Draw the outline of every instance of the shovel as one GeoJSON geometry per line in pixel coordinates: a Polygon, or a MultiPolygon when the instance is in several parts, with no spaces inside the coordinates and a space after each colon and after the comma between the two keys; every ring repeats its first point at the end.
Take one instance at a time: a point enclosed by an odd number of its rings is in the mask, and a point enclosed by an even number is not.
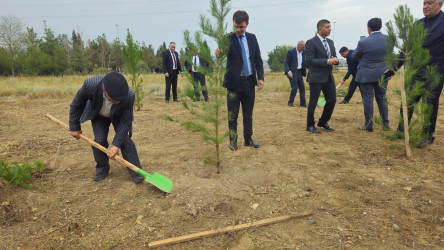
{"type": "MultiPolygon", "coordinates": [[[[326,101],[324,96],[321,96],[318,101],[317,104],[319,107],[324,107],[326,103],[326,101]]],[[[337,87],[336,85],[336,91],[342,84],[341,82],[337,87]]]]}
{"type": "MultiPolygon", "coordinates": [[[[167,178],[159,173],[155,173],[151,175],[117,155],[114,159],[115,160],[123,164],[144,177],[146,182],[150,183],[155,186],[161,190],[170,194],[173,187],[173,183],[167,178]]],[[[99,144],[82,134],[80,134],[80,138],[92,145],[100,150],[105,153],[109,153],[108,149],[99,144]]],[[[69,131],[69,126],[64,123],[49,114],[45,114],[46,117],[58,124],[69,131]]]]}

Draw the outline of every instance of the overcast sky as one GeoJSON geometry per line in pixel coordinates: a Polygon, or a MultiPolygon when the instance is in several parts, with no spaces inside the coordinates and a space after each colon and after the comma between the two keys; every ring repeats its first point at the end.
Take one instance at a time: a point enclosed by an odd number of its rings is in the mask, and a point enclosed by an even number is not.
{"type": "MultiPolygon", "coordinates": [[[[206,14],[209,10],[209,0],[99,0],[0,0],[0,15],[13,15],[19,17],[27,27],[32,27],[41,37],[43,33],[44,19],[47,26],[57,34],[66,34],[70,37],[73,30],[79,32],[85,40],[94,39],[99,35],[104,34],[110,42],[118,37],[124,41],[128,27],[135,40],[153,45],[156,50],[162,42],[176,41],[178,50],[184,46],[183,37],[183,30],[188,29],[193,33],[198,30],[199,14],[206,14]]],[[[369,19],[375,17],[381,17],[384,23],[393,19],[393,15],[397,6],[407,4],[416,18],[423,18],[422,9],[423,0],[273,0],[232,0],[231,9],[226,21],[232,23],[232,14],[239,9],[247,11],[250,17],[250,23],[246,31],[256,34],[262,53],[263,59],[268,59],[267,54],[278,45],[296,45],[297,41],[311,39],[316,31],[316,23],[321,19],[327,19],[331,21],[333,29],[330,38],[334,40],[337,52],[341,46],[355,48],[360,36],[367,35],[366,23],[369,19]]],[[[383,32],[386,33],[385,29],[383,24],[383,32]]],[[[209,42],[212,48],[214,43],[209,42]]]]}

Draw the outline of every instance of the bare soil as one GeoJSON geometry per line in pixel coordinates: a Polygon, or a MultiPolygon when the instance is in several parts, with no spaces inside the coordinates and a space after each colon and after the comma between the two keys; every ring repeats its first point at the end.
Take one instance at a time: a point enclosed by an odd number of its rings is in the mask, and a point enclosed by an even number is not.
{"type": "MultiPolygon", "coordinates": [[[[34,176],[29,190],[0,183],[0,249],[60,249],[67,248],[134,249],[145,248],[153,241],[290,214],[295,215],[310,213],[314,215],[281,223],[173,245],[163,249],[332,249],[347,248],[370,249],[444,249],[444,220],[443,171],[444,153],[443,101],[440,108],[435,143],[424,149],[413,149],[411,159],[405,157],[402,140],[391,142],[383,138],[388,132],[376,125],[373,133],[358,131],[357,127],[363,124],[363,108],[357,93],[349,104],[337,105],[330,123],[337,130],[316,135],[306,131],[306,109],[299,106],[292,108],[287,106],[288,92],[257,92],[254,113],[254,138],[260,145],[259,149],[244,147],[241,139],[238,152],[229,151],[228,142],[223,143],[223,168],[221,174],[215,174],[215,167],[202,163],[203,156],[213,154],[214,148],[202,142],[199,135],[187,131],[178,124],[164,119],[166,114],[180,120],[190,119],[190,115],[177,103],[164,104],[162,96],[146,96],[143,110],[135,112],[133,139],[136,143],[143,168],[150,173],[158,172],[172,180],[175,185],[171,194],[166,194],[147,183],[135,185],[124,167],[112,161],[110,175],[102,182],[93,182],[95,164],[89,144],[71,138],[65,130],[43,116],[47,112],[67,123],[71,98],[51,99],[31,99],[23,97],[1,97],[0,102],[0,159],[25,162],[40,158],[47,162],[49,170],[34,176]]],[[[389,114],[392,128],[396,128],[398,110],[390,107],[389,114]]],[[[83,126],[84,134],[92,138],[91,124],[87,122],[83,126]]],[[[320,118],[321,108],[316,109],[316,118],[320,118]]],[[[238,133],[242,134],[241,116],[238,133]]]]}

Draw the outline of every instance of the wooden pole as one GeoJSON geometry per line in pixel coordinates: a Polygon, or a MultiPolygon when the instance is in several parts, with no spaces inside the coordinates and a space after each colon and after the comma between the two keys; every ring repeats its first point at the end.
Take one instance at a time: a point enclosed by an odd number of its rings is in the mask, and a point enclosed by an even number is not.
{"type": "MultiPolygon", "coordinates": [[[[109,153],[108,149],[97,143],[93,140],[82,134],[80,134],[80,138],[87,142],[98,149],[107,154],[109,153]]],[[[127,161],[118,155],[116,155],[113,159],[123,164],[137,173],[140,168],[127,161]]],[[[45,114],[46,117],[59,125],[69,131],[69,126],[56,118],[49,114],[45,114]]]]}
{"type": "Polygon", "coordinates": [[[401,95],[401,99],[403,114],[404,131],[406,155],[408,158],[411,157],[411,153],[409,141],[409,133],[408,114],[408,110],[406,93],[404,81],[404,77],[405,71],[403,66],[400,70],[400,79],[401,95]]]}
{"type": "Polygon", "coordinates": [[[248,229],[248,228],[261,226],[283,222],[295,218],[301,218],[312,215],[312,213],[309,213],[301,215],[287,215],[258,221],[244,224],[211,230],[177,237],[156,241],[149,243],[149,247],[152,248],[160,247],[164,246],[197,239],[236,231],[248,229]]]}

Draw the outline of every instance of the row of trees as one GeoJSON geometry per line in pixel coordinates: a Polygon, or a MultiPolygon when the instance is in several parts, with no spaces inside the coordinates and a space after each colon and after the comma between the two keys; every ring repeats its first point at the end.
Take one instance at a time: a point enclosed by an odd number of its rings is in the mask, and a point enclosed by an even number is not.
{"type": "MultiPolygon", "coordinates": [[[[109,43],[105,34],[99,35],[96,39],[92,40],[84,41],[80,32],[73,31],[70,36],[63,34],[56,36],[51,29],[45,27],[43,36],[39,37],[33,28],[26,28],[19,18],[12,16],[0,16],[0,75],[47,75],[82,74],[96,72],[105,72],[110,70],[121,71],[126,67],[126,62],[122,53],[123,44],[118,38],[109,43]]],[[[137,67],[143,72],[157,72],[162,71],[162,52],[167,49],[165,41],[155,50],[152,44],[146,45],[143,41],[140,45],[143,51],[142,59],[137,63],[137,67]]],[[[180,52],[180,58],[185,58],[183,49],[180,52]]]]}

